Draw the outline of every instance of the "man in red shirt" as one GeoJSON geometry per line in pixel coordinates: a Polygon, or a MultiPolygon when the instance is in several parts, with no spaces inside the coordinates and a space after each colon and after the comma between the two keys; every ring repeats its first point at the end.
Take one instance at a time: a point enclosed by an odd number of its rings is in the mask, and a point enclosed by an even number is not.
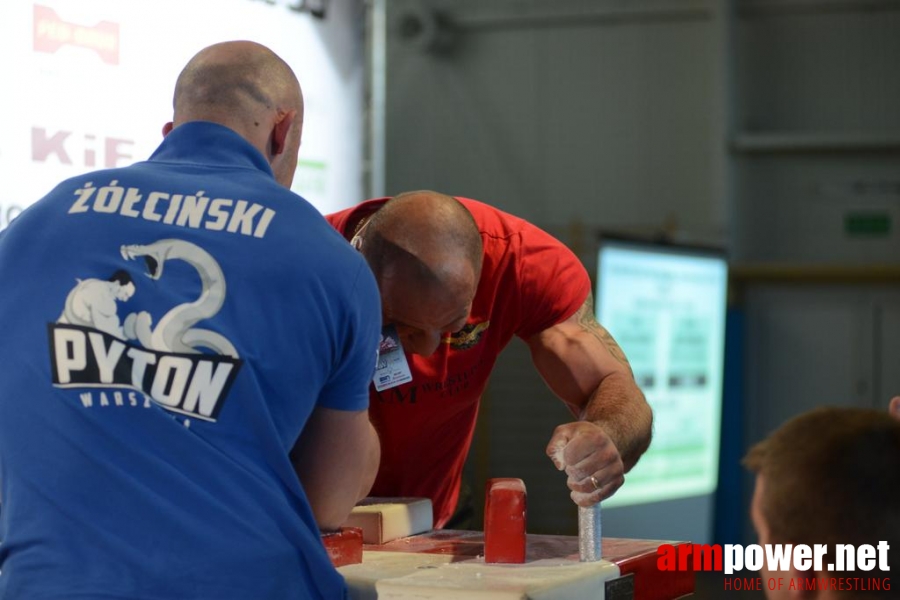
{"type": "Polygon", "coordinates": [[[433,501],[436,528],[444,527],[457,505],[464,463],[472,440],[479,402],[498,354],[516,334],[528,344],[535,366],[551,390],[567,405],[577,420],[557,427],[547,445],[547,454],[559,469],[565,469],[572,498],[579,506],[590,506],[613,494],[650,443],[652,412],[636,384],[625,355],[608,332],[594,318],[590,280],[581,262],[561,242],[526,221],[474,200],[450,197],[432,191],[418,191],[366,202],[326,217],[365,256],[377,279],[382,299],[383,325],[394,328],[408,360],[411,380],[391,386],[390,373],[382,377],[383,386],[370,386],[370,418],[380,436],[382,448],[380,468],[370,495],[428,497],[433,501]]]}

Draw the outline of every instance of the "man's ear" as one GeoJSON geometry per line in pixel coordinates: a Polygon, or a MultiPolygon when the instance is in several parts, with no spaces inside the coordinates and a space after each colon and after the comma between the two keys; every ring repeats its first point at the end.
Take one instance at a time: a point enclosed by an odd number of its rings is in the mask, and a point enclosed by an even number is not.
{"type": "Polygon", "coordinates": [[[895,396],[890,400],[889,407],[889,412],[894,418],[900,419],[900,396],[895,396]]]}
{"type": "Polygon", "coordinates": [[[297,113],[295,109],[280,115],[273,128],[271,138],[271,153],[272,157],[276,156],[284,152],[286,145],[286,140],[297,113]]]}
{"type": "Polygon", "coordinates": [[[164,138],[165,137],[174,129],[174,125],[173,122],[168,122],[163,126],[162,130],[162,134],[164,138]]]}

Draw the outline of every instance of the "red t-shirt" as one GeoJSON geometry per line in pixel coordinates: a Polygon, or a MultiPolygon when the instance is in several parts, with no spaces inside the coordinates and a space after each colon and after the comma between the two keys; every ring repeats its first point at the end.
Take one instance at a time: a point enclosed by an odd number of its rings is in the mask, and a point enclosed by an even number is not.
{"type": "MultiPolygon", "coordinates": [[[[433,501],[436,528],[442,528],[456,508],[463,468],[474,432],[478,404],[498,355],[515,334],[525,339],[567,319],[583,304],[591,288],[590,278],[578,258],[558,240],[528,222],[475,200],[456,198],[472,213],[482,235],[484,258],[480,282],[466,326],[458,332],[445,335],[441,347],[430,357],[407,355],[413,377],[411,382],[378,393],[371,385],[369,416],[381,438],[382,452],[380,468],[371,495],[394,497],[429,497],[433,501]]],[[[325,217],[334,227],[349,239],[348,224],[376,211],[387,199],[382,197],[325,217]]]]}

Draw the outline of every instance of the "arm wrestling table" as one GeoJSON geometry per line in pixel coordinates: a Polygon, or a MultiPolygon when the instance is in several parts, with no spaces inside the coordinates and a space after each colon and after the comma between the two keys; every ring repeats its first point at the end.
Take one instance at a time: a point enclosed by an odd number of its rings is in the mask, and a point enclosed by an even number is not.
{"type": "Polygon", "coordinates": [[[485,564],[484,559],[484,534],[476,531],[435,530],[378,545],[364,544],[361,563],[344,565],[338,569],[346,579],[352,600],[635,600],[675,600],[692,594],[694,590],[694,572],[659,571],[657,567],[657,548],[665,543],[678,546],[680,542],[603,538],[603,560],[595,562],[580,562],[578,537],[528,534],[526,559],[523,564],[485,564]]]}

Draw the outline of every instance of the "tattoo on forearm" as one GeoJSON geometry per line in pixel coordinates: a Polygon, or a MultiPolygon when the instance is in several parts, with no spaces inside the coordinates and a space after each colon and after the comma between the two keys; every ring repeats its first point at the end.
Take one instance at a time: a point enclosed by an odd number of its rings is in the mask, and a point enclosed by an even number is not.
{"type": "Polygon", "coordinates": [[[623,351],[608,331],[596,321],[594,314],[593,301],[592,293],[589,293],[587,298],[582,306],[576,314],[578,323],[581,328],[592,335],[606,347],[615,359],[630,368],[630,365],[623,351]]]}

